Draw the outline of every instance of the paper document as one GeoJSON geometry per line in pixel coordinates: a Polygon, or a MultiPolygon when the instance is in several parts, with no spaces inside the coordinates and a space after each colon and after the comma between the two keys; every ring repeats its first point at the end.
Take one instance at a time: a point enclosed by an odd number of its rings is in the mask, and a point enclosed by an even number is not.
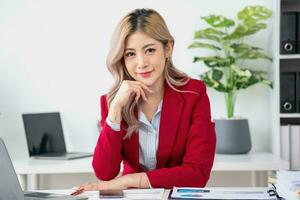
{"type": "Polygon", "coordinates": [[[194,199],[249,199],[247,200],[255,199],[259,200],[266,199],[276,199],[276,195],[267,191],[269,190],[265,188],[259,189],[256,188],[252,189],[247,188],[247,189],[243,188],[231,189],[232,188],[227,189],[221,188],[220,189],[216,188],[210,189],[204,188],[182,187],[174,187],[170,198],[194,199]]]}

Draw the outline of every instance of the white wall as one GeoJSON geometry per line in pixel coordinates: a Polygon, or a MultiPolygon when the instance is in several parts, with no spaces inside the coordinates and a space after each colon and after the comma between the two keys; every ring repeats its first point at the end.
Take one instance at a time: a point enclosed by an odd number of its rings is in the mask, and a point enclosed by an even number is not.
{"type": "MultiPolygon", "coordinates": [[[[21,115],[23,113],[55,111],[61,111],[63,126],[69,150],[79,150],[92,151],[98,135],[96,124],[99,117],[99,96],[107,91],[112,83],[112,78],[106,69],[105,62],[112,32],[117,23],[125,14],[133,9],[142,7],[153,8],[160,12],[165,19],[171,32],[175,38],[174,61],[179,68],[195,77],[206,69],[200,63],[192,64],[193,56],[199,55],[199,50],[188,50],[187,46],[192,43],[193,33],[197,30],[204,27],[205,23],[199,17],[210,14],[221,14],[231,17],[235,17],[237,11],[247,5],[264,5],[272,9],[274,4],[272,0],[226,0],[188,0],[182,1],[166,0],[162,1],[154,0],[150,1],[142,0],[121,1],[115,0],[106,1],[90,0],[34,0],[30,1],[12,0],[0,0],[0,137],[4,138],[13,159],[20,159],[28,156],[24,130],[21,115]]],[[[271,90],[265,86],[258,85],[241,92],[238,97],[236,107],[236,115],[249,118],[254,151],[270,150],[270,142],[269,101],[271,90]]],[[[271,34],[273,18],[270,20],[269,28],[252,37],[249,41],[262,47],[271,52],[272,39],[271,34]]],[[[210,97],[213,117],[225,116],[224,96],[210,89],[208,91],[210,97]]],[[[268,62],[257,62],[250,64],[256,68],[264,66],[272,67],[268,62]]]]}

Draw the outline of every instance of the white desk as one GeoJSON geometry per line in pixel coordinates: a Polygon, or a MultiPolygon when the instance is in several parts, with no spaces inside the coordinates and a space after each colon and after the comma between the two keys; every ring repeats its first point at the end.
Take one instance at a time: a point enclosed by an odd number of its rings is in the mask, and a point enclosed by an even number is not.
{"type": "MultiPolygon", "coordinates": [[[[39,189],[38,186],[39,175],[46,174],[55,174],[78,173],[93,173],[92,164],[92,158],[85,158],[65,161],[53,160],[39,160],[35,159],[19,160],[14,161],[13,163],[16,171],[19,176],[21,184],[24,189],[34,190],[39,189]],[[29,178],[32,185],[26,184],[29,178]]],[[[259,177],[261,172],[265,173],[271,171],[281,170],[285,169],[289,169],[289,164],[288,162],[277,157],[270,153],[262,152],[264,153],[253,153],[241,155],[221,155],[217,153],[212,171],[253,171],[253,186],[255,186],[256,182],[259,177]]]]}
{"type": "MultiPolygon", "coordinates": [[[[269,189],[266,187],[218,187],[217,189],[227,190],[231,190],[236,189],[243,190],[260,191],[269,189]]],[[[98,191],[88,191],[81,194],[79,195],[82,196],[88,197],[88,200],[98,200],[98,191]]],[[[69,194],[74,191],[70,190],[45,190],[40,192],[47,192],[61,194],[69,194]]],[[[163,195],[162,200],[168,200],[168,198],[170,191],[171,190],[167,189],[165,190],[163,195]]],[[[214,189],[213,187],[209,187],[206,189],[214,189]]],[[[126,191],[125,192],[126,194],[126,191]]]]}
{"type": "MultiPolygon", "coordinates": [[[[88,200],[96,200],[100,199],[98,197],[98,191],[87,191],[83,193],[78,196],[83,196],[88,197],[88,200]]],[[[75,190],[41,190],[37,192],[41,192],[54,193],[59,194],[69,194],[73,192],[75,190]]],[[[165,190],[164,193],[162,200],[167,200],[170,192],[170,190],[165,190]]]]}

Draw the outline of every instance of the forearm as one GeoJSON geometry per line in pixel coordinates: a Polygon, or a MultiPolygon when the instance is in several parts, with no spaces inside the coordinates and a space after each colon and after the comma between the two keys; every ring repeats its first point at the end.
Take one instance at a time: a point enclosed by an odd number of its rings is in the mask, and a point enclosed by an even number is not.
{"type": "Polygon", "coordinates": [[[112,102],[109,109],[108,116],[109,120],[114,123],[120,124],[122,119],[121,112],[122,112],[122,108],[123,107],[119,106],[113,102],[112,102]]]}
{"type": "Polygon", "coordinates": [[[101,180],[110,180],[114,178],[119,172],[121,160],[123,159],[121,153],[122,144],[122,139],[123,135],[122,131],[117,132],[113,130],[106,124],[105,124],[102,130],[95,149],[93,159],[93,166],[95,173],[96,176],[101,180]]]}
{"type": "Polygon", "coordinates": [[[134,173],[132,174],[128,174],[115,179],[113,179],[117,182],[119,182],[125,185],[126,188],[150,188],[150,183],[148,179],[148,177],[146,173],[134,173]]]}

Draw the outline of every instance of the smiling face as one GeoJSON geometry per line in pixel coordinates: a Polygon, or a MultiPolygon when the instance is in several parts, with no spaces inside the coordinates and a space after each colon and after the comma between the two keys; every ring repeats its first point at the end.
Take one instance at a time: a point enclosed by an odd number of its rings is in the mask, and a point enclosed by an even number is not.
{"type": "Polygon", "coordinates": [[[161,42],[154,39],[150,37],[141,31],[137,31],[128,36],[125,42],[124,56],[124,62],[127,70],[132,78],[147,85],[148,86],[153,88],[154,87],[159,86],[164,83],[164,71],[166,59],[170,56],[171,51],[172,47],[169,43],[165,48],[161,42]]]}

